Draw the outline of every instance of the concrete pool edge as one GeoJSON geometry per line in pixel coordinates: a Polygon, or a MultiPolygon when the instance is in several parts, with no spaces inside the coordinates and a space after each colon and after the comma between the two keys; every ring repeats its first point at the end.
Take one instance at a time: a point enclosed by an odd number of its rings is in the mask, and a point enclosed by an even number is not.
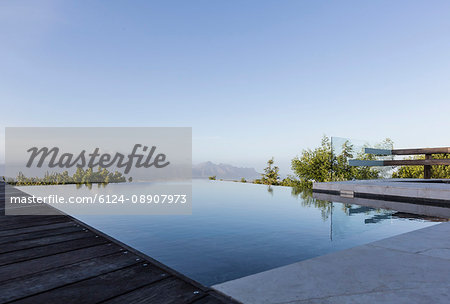
{"type": "Polygon", "coordinates": [[[401,202],[439,207],[450,207],[450,180],[444,179],[437,179],[424,182],[424,180],[412,179],[378,179],[373,180],[360,180],[332,182],[317,182],[313,184],[313,192],[348,197],[358,197],[362,198],[401,202]]]}
{"type": "Polygon", "coordinates": [[[359,197],[348,197],[324,193],[314,192],[312,197],[316,199],[346,204],[363,206],[378,209],[378,208],[392,210],[397,213],[414,214],[421,218],[427,219],[436,218],[450,218],[450,203],[448,207],[442,207],[419,204],[408,202],[389,201],[378,199],[371,199],[359,197]]]}
{"type": "Polygon", "coordinates": [[[261,304],[278,303],[369,303],[375,302],[392,303],[406,302],[411,303],[446,303],[450,295],[450,275],[450,237],[450,223],[447,222],[420,229],[345,250],[336,252],[230,281],[212,287],[244,303],[257,303],[261,304]]]}

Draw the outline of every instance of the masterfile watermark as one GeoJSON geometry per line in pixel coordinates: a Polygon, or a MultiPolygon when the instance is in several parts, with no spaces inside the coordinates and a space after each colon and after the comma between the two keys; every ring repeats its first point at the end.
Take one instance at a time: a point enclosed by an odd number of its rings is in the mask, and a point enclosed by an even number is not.
{"type": "Polygon", "coordinates": [[[163,168],[170,164],[170,162],[166,160],[166,155],[163,153],[159,153],[154,156],[157,147],[153,145],[150,149],[147,145],[135,144],[130,154],[126,155],[117,152],[113,155],[107,153],[99,154],[100,148],[96,147],[93,152],[86,155],[86,150],[82,150],[77,156],[71,153],[64,153],[60,154],[60,149],[57,147],[50,148],[46,147],[39,148],[34,146],[26,151],[30,153],[30,157],[26,165],[27,169],[34,165],[41,168],[46,160],[48,160],[48,167],[53,168],[57,167],[62,168],[70,168],[75,167],[82,168],[86,166],[90,168],[97,167],[108,168],[114,165],[118,168],[124,168],[124,173],[128,174],[134,164],[137,168],[149,168],[153,166],[156,168],[163,168]],[[34,163],[35,159],[39,156],[41,157],[34,163]],[[143,153],[137,153],[140,148],[143,153]]]}
{"type": "Polygon", "coordinates": [[[122,194],[98,194],[98,193],[93,196],[70,196],[68,197],[55,194],[51,194],[47,196],[37,196],[33,195],[29,196],[9,196],[9,204],[20,204],[24,205],[29,204],[124,204],[130,202],[133,204],[185,204],[188,202],[188,198],[186,194],[153,194],[141,195],[133,194],[129,197],[122,194]]]}
{"type": "Polygon", "coordinates": [[[192,128],[164,128],[158,127],[126,128],[5,128],[5,179],[10,186],[14,186],[28,194],[27,198],[5,197],[5,211],[6,215],[19,214],[51,214],[56,210],[75,215],[80,214],[190,214],[192,197],[191,183],[192,173],[192,128]]]}

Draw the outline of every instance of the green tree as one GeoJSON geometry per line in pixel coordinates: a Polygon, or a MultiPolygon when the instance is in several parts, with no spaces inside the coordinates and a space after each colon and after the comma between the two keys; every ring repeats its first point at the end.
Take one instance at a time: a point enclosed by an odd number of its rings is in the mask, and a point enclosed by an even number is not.
{"type": "Polygon", "coordinates": [[[333,151],[330,138],[325,135],[322,139],[321,146],[313,150],[309,149],[303,151],[300,157],[294,158],[291,163],[291,168],[299,179],[299,186],[310,188],[313,182],[319,182],[340,181],[356,179],[370,179],[379,178],[380,174],[378,169],[370,167],[354,167],[349,165],[349,159],[354,159],[372,160],[376,157],[374,155],[366,154],[362,151],[355,156],[354,146],[348,141],[344,142],[341,147],[341,152],[336,155],[333,151]]]}
{"type": "Polygon", "coordinates": [[[330,139],[325,136],[322,139],[321,146],[313,150],[309,149],[303,151],[300,157],[295,157],[291,163],[291,168],[303,184],[307,186],[311,186],[313,181],[323,182],[327,181],[331,181],[331,172],[333,161],[333,157],[331,143],[330,139]]]}
{"type": "Polygon", "coordinates": [[[259,180],[261,184],[274,185],[279,185],[280,183],[279,179],[280,179],[279,173],[279,169],[277,166],[273,166],[274,164],[274,159],[272,156],[272,158],[268,160],[267,165],[268,165],[264,170],[264,172],[265,173],[261,174],[261,179],[259,180]]]}

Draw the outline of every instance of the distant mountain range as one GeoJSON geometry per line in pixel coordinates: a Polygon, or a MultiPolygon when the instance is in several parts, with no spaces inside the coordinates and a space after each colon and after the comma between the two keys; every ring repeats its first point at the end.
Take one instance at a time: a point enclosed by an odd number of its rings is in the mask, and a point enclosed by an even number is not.
{"type": "Polygon", "coordinates": [[[247,168],[237,167],[227,164],[215,164],[209,161],[207,161],[193,166],[192,173],[192,178],[207,178],[211,176],[216,176],[217,179],[233,179],[237,180],[243,178],[250,180],[262,177],[254,168],[247,168]]]}

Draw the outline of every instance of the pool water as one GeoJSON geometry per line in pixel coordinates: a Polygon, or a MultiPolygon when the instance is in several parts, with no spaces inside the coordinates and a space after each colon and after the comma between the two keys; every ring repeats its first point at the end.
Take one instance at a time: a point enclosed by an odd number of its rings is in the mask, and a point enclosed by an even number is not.
{"type": "MultiPolygon", "coordinates": [[[[218,181],[193,180],[193,206],[192,215],[99,216],[89,215],[77,216],[80,220],[133,247],[205,285],[212,285],[336,251],[348,248],[436,224],[436,223],[414,218],[398,218],[392,210],[373,209],[356,205],[347,205],[315,200],[306,193],[292,194],[291,188],[218,181]]],[[[128,185],[111,185],[107,187],[119,187],[122,194],[128,185]]]]}

